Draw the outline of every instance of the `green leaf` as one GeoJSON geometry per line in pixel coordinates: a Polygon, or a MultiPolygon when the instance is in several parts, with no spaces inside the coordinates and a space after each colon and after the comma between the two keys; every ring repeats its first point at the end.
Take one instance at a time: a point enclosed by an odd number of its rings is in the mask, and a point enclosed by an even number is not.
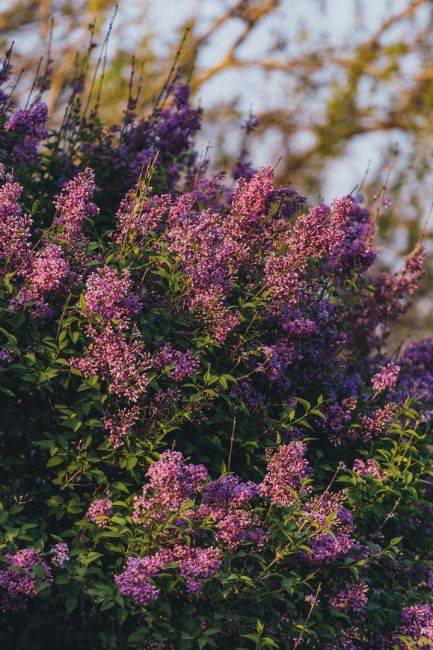
{"type": "Polygon", "coordinates": [[[58,465],[64,462],[64,458],[61,458],[63,457],[56,455],[58,456],[54,456],[47,461],[46,466],[47,467],[53,467],[58,465]]]}

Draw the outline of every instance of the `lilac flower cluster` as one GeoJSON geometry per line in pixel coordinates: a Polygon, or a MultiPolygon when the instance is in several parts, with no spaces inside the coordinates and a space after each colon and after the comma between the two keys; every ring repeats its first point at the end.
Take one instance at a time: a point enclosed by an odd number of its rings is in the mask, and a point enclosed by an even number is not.
{"type": "Polygon", "coordinates": [[[292,505],[299,497],[299,491],[305,494],[309,490],[303,484],[305,480],[311,476],[311,469],[305,457],[307,449],[306,444],[301,442],[290,442],[289,444],[281,446],[275,451],[268,449],[266,453],[267,457],[267,472],[260,486],[260,490],[261,494],[268,497],[272,504],[287,507],[292,505]]]}
{"type": "Polygon", "coordinates": [[[174,349],[170,343],[166,343],[158,353],[153,356],[153,363],[156,368],[161,371],[167,370],[168,376],[175,381],[180,381],[189,376],[193,375],[197,370],[200,364],[199,358],[194,358],[191,351],[183,352],[174,349]]]}
{"type": "Polygon", "coordinates": [[[128,558],[125,570],[115,578],[118,589],[124,595],[132,598],[135,604],[140,605],[146,605],[158,598],[160,591],[156,586],[149,582],[161,569],[164,565],[164,560],[160,555],[137,558],[133,557],[128,558]]]}
{"type": "Polygon", "coordinates": [[[19,183],[11,181],[7,181],[0,189],[0,260],[4,266],[0,269],[1,274],[16,270],[25,270],[27,266],[30,253],[30,235],[31,219],[23,214],[19,201],[23,190],[19,183]]]}
{"type": "Polygon", "coordinates": [[[141,310],[142,304],[137,296],[132,293],[132,284],[129,273],[126,269],[121,273],[110,267],[105,266],[100,268],[88,276],[86,286],[86,290],[84,294],[86,310],[92,314],[98,315],[107,321],[114,319],[118,321],[117,326],[121,329],[128,327],[130,323],[130,317],[141,310]]]}
{"type": "Polygon", "coordinates": [[[118,231],[117,236],[117,242],[122,243],[126,238],[133,242],[143,238],[151,232],[159,229],[164,219],[167,215],[172,204],[173,200],[171,195],[153,196],[144,201],[139,192],[135,188],[130,190],[122,202],[116,216],[118,220],[117,227],[118,231]]]}
{"type": "Polygon", "coordinates": [[[320,565],[326,561],[334,561],[350,552],[354,546],[355,541],[352,535],[353,529],[353,516],[342,504],[344,500],[344,493],[328,493],[311,499],[305,506],[305,513],[310,519],[318,531],[314,534],[311,541],[311,550],[305,553],[306,560],[314,565],[320,565]]]}
{"type": "Polygon", "coordinates": [[[123,445],[125,436],[127,436],[139,419],[140,415],[140,408],[136,405],[134,405],[130,408],[121,408],[115,413],[106,413],[102,418],[102,422],[105,428],[109,430],[110,434],[107,441],[115,448],[119,448],[123,445]]]}
{"type": "Polygon", "coordinates": [[[222,553],[220,549],[211,547],[207,548],[192,548],[184,546],[178,546],[174,548],[173,556],[178,563],[180,575],[185,579],[187,591],[191,593],[196,593],[202,589],[206,579],[210,578],[216,574],[220,567],[222,560],[222,553]]]}
{"type": "Polygon", "coordinates": [[[93,196],[95,181],[94,173],[89,167],[83,171],[78,173],[75,178],[65,183],[60,194],[55,199],[55,205],[57,212],[53,222],[53,227],[56,232],[56,236],[65,241],[71,245],[83,240],[83,226],[86,218],[93,218],[99,213],[99,209],[91,200],[93,196]]]}
{"type": "Polygon", "coordinates": [[[52,556],[51,561],[52,565],[61,568],[66,563],[70,560],[69,553],[69,549],[68,544],[62,542],[58,542],[53,548],[51,552],[52,556]]]}
{"type": "MultiPolygon", "coordinates": [[[[400,629],[398,630],[399,634],[410,637],[415,643],[412,647],[419,649],[426,649],[432,646],[433,640],[433,610],[432,605],[422,604],[404,607],[402,610],[402,623],[400,629]]],[[[399,642],[403,648],[407,646],[399,642]]]]}
{"type": "Polygon", "coordinates": [[[352,582],[330,597],[328,602],[333,607],[339,610],[344,611],[350,614],[361,615],[365,613],[368,602],[368,598],[367,594],[369,589],[367,584],[352,582]]]}
{"type": "Polygon", "coordinates": [[[48,135],[46,124],[48,117],[48,107],[42,102],[37,102],[30,108],[16,110],[5,123],[5,130],[11,134],[13,143],[12,158],[16,164],[31,164],[35,162],[37,157],[37,148],[41,141],[45,139],[48,135]]]}
{"type": "Polygon", "coordinates": [[[367,475],[375,478],[382,482],[386,482],[387,478],[380,468],[379,464],[376,460],[372,458],[368,458],[365,460],[357,458],[359,459],[355,459],[353,466],[353,472],[361,478],[367,475]]]}
{"type": "Polygon", "coordinates": [[[202,502],[197,515],[203,519],[209,518],[216,526],[215,540],[221,543],[230,551],[234,551],[243,543],[249,541],[258,547],[262,546],[266,539],[266,533],[257,517],[248,507],[249,502],[259,494],[259,486],[252,482],[242,482],[237,476],[226,475],[208,484],[203,494],[202,502]]]}
{"type": "Polygon", "coordinates": [[[119,590],[123,595],[131,597],[136,605],[146,605],[158,598],[160,591],[150,580],[156,576],[160,570],[167,570],[167,565],[176,565],[180,574],[185,580],[186,588],[189,593],[196,593],[202,589],[206,580],[215,575],[220,567],[222,559],[221,550],[211,547],[205,548],[177,545],[171,550],[165,549],[156,555],[137,558],[128,558],[125,570],[115,578],[119,590]]]}
{"type": "Polygon", "coordinates": [[[98,526],[102,528],[106,527],[109,523],[110,520],[113,515],[113,505],[111,499],[107,498],[97,499],[92,502],[87,511],[85,516],[87,520],[93,522],[98,526]]]}
{"type": "Polygon", "coordinates": [[[394,388],[397,382],[400,370],[400,365],[393,363],[387,363],[389,364],[380,367],[378,372],[374,375],[372,379],[372,383],[373,387],[376,392],[381,392],[385,390],[390,390],[394,388]]]}
{"type": "Polygon", "coordinates": [[[0,363],[7,364],[8,364],[14,361],[15,357],[15,355],[5,346],[0,346],[0,363]]]}
{"type": "Polygon", "coordinates": [[[152,519],[164,520],[169,512],[177,511],[185,503],[197,492],[201,489],[208,476],[207,471],[203,465],[185,464],[182,453],[171,451],[164,451],[158,461],[151,465],[146,474],[150,481],[144,486],[142,496],[134,499],[134,512],[132,517],[135,522],[145,525],[152,524],[152,519]]]}
{"type": "Polygon", "coordinates": [[[33,548],[26,548],[15,553],[6,555],[10,568],[0,570],[0,587],[3,591],[0,602],[0,610],[15,610],[25,608],[29,599],[36,597],[37,591],[38,578],[33,571],[35,567],[41,567],[43,572],[43,578],[46,583],[52,584],[52,573],[50,567],[45,563],[40,554],[33,548]]]}
{"type": "Polygon", "coordinates": [[[71,272],[69,263],[64,259],[63,254],[59,246],[55,244],[49,244],[32,257],[30,266],[26,273],[27,283],[20,290],[14,299],[13,304],[16,309],[22,309],[26,303],[33,303],[31,310],[37,317],[42,318],[53,316],[53,310],[46,298],[52,293],[66,289],[71,272]]]}
{"type": "Polygon", "coordinates": [[[112,326],[108,326],[100,333],[96,333],[93,328],[88,328],[93,340],[85,355],[79,358],[71,358],[70,363],[72,367],[78,369],[86,378],[97,375],[104,379],[110,379],[110,390],[113,394],[130,399],[134,403],[147,391],[148,383],[147,372],[151,366],[150,355],[144,351],[144,346],[138,337],[127,342],[112,326]]]}

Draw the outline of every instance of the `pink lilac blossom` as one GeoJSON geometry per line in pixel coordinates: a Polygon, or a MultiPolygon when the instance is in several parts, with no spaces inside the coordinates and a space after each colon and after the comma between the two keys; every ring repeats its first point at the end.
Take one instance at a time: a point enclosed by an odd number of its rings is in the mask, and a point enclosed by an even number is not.
{"type": "Polygon", "coordinates": [[[144,199],[140,196],[140,192],[139,188],[134,188],[128,192],[126,196],[122,201],[116,216],[118,220],[117,227],[118,232],[116,239],[120,244],[126,237],[132,241],[147,236],[149,232],[158,230],[168,213],[173,201],[172,195],[152,196],[144,199]]]}
{"type": "Polygon", "coordinates": [[[171,208],[169,218],[168,243],[171,251],[177,256],[180,266],[187,276],[190,285],[189,292],[189,307],[207,322],[216,340],[223,342],[228,334],[239,322],[238,315],[226,307],[226,298],[233,285],[237,272],[238,245],[227,234],[221,223],[221,216],[211,210],[204,210],[199,213],[193,212],[194,199],[193,195],[185,195],[171,208]]]}
{"type": "Polygon", "coordinates": [[[299,498],[300,494],[304,494],[308,493],[308,488],[302,487],[304,481],[311,476],[311,469],[305,457],[307,447],[305,443],[301,442],[291,442],[286,445],[281,446],[275,451],[269,449],[266,451],[267,463],[267,472],[260,486],[260,493],[269,498],[272,504],[280,506],[289,507],[299,498]]]}
{"type": "MultiPolygon", "coordinates": [[[[387,403],[384,407],[375,409],[371,415],[363,415],[361,418],[362,427],[360,431],[363,439],[367,441],[383,432],[384,430],[391,422],[396,409],[396,405],[392,403],[387,403]]],[[[359,436],[359,431],[354,430],[354,435],[359,436]]]]}
{"type": "Polygon", "coordinates": [[[213,547],[205,548],[195,548],[182,545],[176,545],[171,549],[164,549],[156,555],[137,558],[128,558],[125,571],[114,579],[121,594],[131,597],[136,605],[146,605],[158,598],[160,590],[148,580],[153,578],[170,564],[176,564],[180,574],[185,580],[187,591],[191,593],[196,593],[202,589],[206,580],[214,575],[218,571],[222,561],[222,555],[221,550],[213,547]]]}
{"type": "Polygon", "coordinates": [[[330,597],[328,602],[332,607],[345,612],[357,615],[362,615],[365,613],[368,602],[368,598],[367,594],[369,589],[367,584],[360,582],[362,583],[351,582],[345,587],[330,597]]]}
{"type": "Polygon", "coordinates": [[[0,602],[0,610],[15,610],[25,608],[28,600],[37,596],[37,586],[38,580],[33,573],[33,569],[37,566],[42,568],[44,576],[44,581],[50,585],[52,582],[52,573],[50,568],[43,560],[39,552],[32,548],[29,548],[21,550],[14,554],[6,554],[11,568],[0,570],[0,587],[3,591],[0,602]]]}
{"type": "Polygon", "coordinates": [[[86,311],[100,316],[107,321],[114,319],[118,321],[118,326],[122,329],[128,327],[132,315],[139,313],[142,307],[142,304],[137,296],[132,293],[132,282],[128,270],[125,270],[121,273],[114,269],[106,266],[98,269],[88,277],[84,295],[86,307],[86,311]]]}
{"type": "Polygon", "coordinates": [[[45,301],[49,295],[65,289],[71,272],[69,264],[63,257],[62,251],[59,246],[53,244],[49,244],[38,252],[32,259],[30,267],[26,273],[27,284],[22,287],[19,291],[13,302],[16,309],[23,308],[24,304],[28,302],[35,302],[34,306],[31,307],[31,311],[38,317],[46,317],[52,315],[53,311],[51,306],[45,301]]]}
{"type": "Polygon", "coordinates": [[[176,511],[196,493],[201,490],[208,477],[207,471],[203,465],[186,464],[180,452],[167,451],[162,453],[158,461],[152,464],[146,474],[148,482],[143,488],[143,496],[134,498],[134,510],[132,518],[135,522],[149,525],[153,519],[164,520],[169,512],[176,511]]]}
{"type": "Polygon", "coordinates": [[[271,167],[264,167],[249,180],[240,177],[232,200],[231,213],[224,224],[226,237],[231,239],[235,244],[234,251],[239,262],[245,263],[253,259],[255,250],[258,245],[261,247],[266,236],[266,226],[265,217],[269,210],[273,187],[272,188],[273,174],[271,167]]]}
{"type": "Polygon", "coordinates": [[[102,528],[106,527],[108,525],[113,514],[113,505],[111,499],[107,498],[103,498],[101,499],[97,499],[91,503],[86,513],[85,518],[89,521],[93,522],[98,526],[102,528]]]}
{"type": "Polygon", "coordinates": [[[93,375],[109,380],[109,391],[121,397],[126,397],[136,403],[142,395],[146,393],[149,382],[147,372],[151,366],[150,355],[145,352],[143,344],[138,338],[133,337],[130,341],[126,341],[121,332],[115,331],[111,326],[107,326],[102,332],[97,333],[90,327],[89,332],[92,338],[92,344],[82,358],[71,358],[70,366],[77,369],[87,378],[93,375]]]}
{"type": "Polygon", "coordinates": [[[102,418],[102,422],[104,426],[110,433],[108,441],[114,448],[118,448],[124,444],[124,439],[130,432],[140,417],[140,409],[136,404],[130,408],[121,408],[115,413],[107,413],[102,418]]]}
{"type": "Polygon", "coordinates": [[[381,392],[385,390],[390,390],[394,388],[397,382],[400,370],[400,365],[393,363],[388,364],[380,367],[379,371],[374,375],[372,379],[372,383],[373,387],[376,392],[381,392]]]}
{"type": "Polygon", "coordinates": [[[0,189],[0,259],[6,266],[0,271],[2,274],[8,272],[18,269],[23,270],[27,268],[31,253],[30,236],[30,228],[32,221],[30,217],[24,215],[19,202],[23,189],[21,185],[12,181],[7,181],[0,189]]]}
{"type": "Polygon", "coordinates": [[[396,281],[396,294],[400,296],[404,295],[411,296],[419,286],[421,280],[426,274],[425,262],[427,254],[427,251],[423,245],[418,243],[410,253],[405,258],[404,266],[396,281]]]}
{"type": "Polygon", "coordinates": [[[362,478],[366,475],[369,475],[383,482],[387,480],[385,475],[380,468],[378,463],[375,459],[369,458],[365,460],[361,459],[355,459],[353,466],[353,472],[362,478]]]}
{"type": "Polygon", "coordinates": [[[63,567],[64,564],[70,560],[69,553],[69,548],[67,544],[62,542],[58,542],[53,548],[51,552],[52,555],[51,562],[54,566],[59,567],[63,567]]]}
{"type": "Polygon", "coordinates": [[[73,244],[83,240],[83,228],[85,219],[94,217],[99,213],[99,209],[91,200],[93,196],[94,188],[94,172],[89,167],[83,171],[78,173],[76,177],[64,185],[61,192],[56,198],[54,202],[57,211],[53,223],[53,227],[61,240],[65,240],[69,244],[73,244]]]}
{"type": "Polygon", "coordinates": [[[189,376],[193,375],[199,367],[200,363],[199,359],[194,357],[191,351],[182,352],[174,349],[170,343],[166,343],[162,348],[153,358],[153,363],[158,370],[163,371],[168,368],[168,376],[175,381],[180,381],[189,376]]]}

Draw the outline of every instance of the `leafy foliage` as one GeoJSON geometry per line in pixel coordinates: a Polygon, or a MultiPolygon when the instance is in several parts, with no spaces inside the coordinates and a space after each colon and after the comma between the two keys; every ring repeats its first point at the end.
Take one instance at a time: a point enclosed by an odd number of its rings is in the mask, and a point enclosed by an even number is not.
{"type": "Polygon", "coordinates": [[[96,113],[82,117],[79,89],[75,90],[61,130],[45,134],[45,112],[39,98],[17,114],[6,92],[2,95],[0,216],[1,308],[0,388],[3,419],[1,435],[0,589],[1,639],[6,647],[73,648],[377,648],[429,647],[433,638],[430,424],[433,341],[411,343],[397,359],[385,351],[389,324],[403,313],[423,274],[424,250],[418,245],[397,275],[372,274],[374,222],[361,197],[346,197],[308,209],[296,189],[274,186],[270,168],[255,172],[245,159],[236,169],[237,184],[234,188],[219,175],[211,176],[191,146],[202,112],[189,106],[189,87],[176,84],[147,120],[138,119],[130,105],[121,126],[105,129],[96,113]]]}

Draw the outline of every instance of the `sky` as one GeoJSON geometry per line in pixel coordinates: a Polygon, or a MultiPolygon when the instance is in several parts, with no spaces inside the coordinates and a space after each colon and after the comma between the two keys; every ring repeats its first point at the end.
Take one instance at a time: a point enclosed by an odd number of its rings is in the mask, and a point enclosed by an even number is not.
{"type": "MultiPolygon", "coordinates": [[[[408,0],[283,0],[281,8],[270,20],[265,20],[245,50],[245,56],[260,57],[265,50],[270,36],[276,28],[287,38],[289,55],[305,52],[322,38],[333,44],[342,44],[364,38],[378,28],[383,18],[404,8],[408,0]],[[307,42],[303,41],[303,29],[309,32],[307,42]]],[[[278,77],[270,76],[264,80],[263,75],[256,70],[227,72],[206,83],[199,93],[200,102],[205,110],[224,100],[229,101],[235,98],[240,109],[247,115],[250,110],[272,109],[291,99],[278,77]]],[[[169,45],[179,39],[179,29],[190,15],[195,14],[200,16],[199,28],[204,30],[212,19],[221,13],[222,0],[147,0],[148,12],[148,26],[155,35],[154,46],[163,54],[169,45]]],[[[350,192],[361,180],[368,166],[374,171],[382,162],[381,151],[397,134],[376,134],[353,141],[344,157],[329,165],[325,199],[350,192]]],[[[211,40],[202,51],[200,63],[205,67],[213,67],[239,32],[240,25],[234,21],[219,32],[218,37],[211,40]]],[[[270,138],[266,145],[254,150],[253,155],[255,164],[273,164],[279,156],[279,141],[270,138]]],[[[205,147],[213,136],[212,129],[207,127],[198,145],[205,147]]],[[[130,4],[123,1],[120,5],[120,12],[129,11],[130,4]]],[[[399,146],[406,145],[400,136],[399,146]]]]}

